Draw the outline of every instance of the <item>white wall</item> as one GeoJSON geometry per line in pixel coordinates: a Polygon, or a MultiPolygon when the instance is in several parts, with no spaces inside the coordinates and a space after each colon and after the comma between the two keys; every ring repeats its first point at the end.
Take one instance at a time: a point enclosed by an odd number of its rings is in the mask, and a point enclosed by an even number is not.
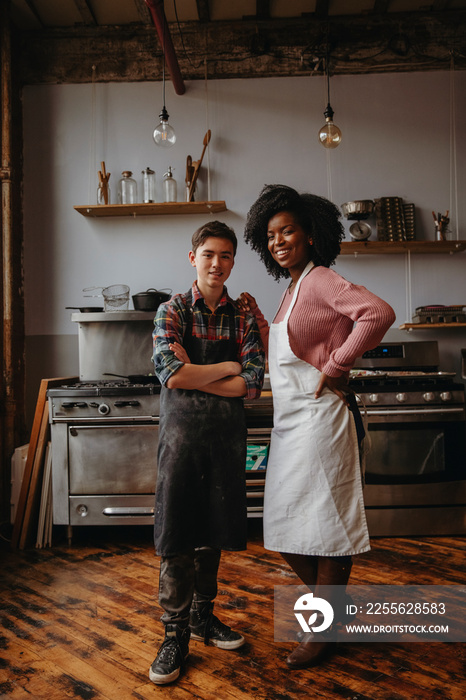
{"type": "MultiPolygon", "coordinates": [[[[139,181],[141,171],[149,165],[156,171],[158,194],[162,198],[161,180],[168,165],[174,166],[179,196],[182,200],[187,154],[198,160],[207,127],[213,132],[196,198],[208,199],[206,165],[210,165],[211,200],[225,200],[229,211],[214,216],[234,227],[240,240],[237,262],[228,286],[233,297],[246,288],[256,296],[266,316],[271,319],[283,284],[269,279],[259,260],[241,239],[246,212],[264,184],[281,183],[331,198],[338,205],[348,200],[397,195],[416,205],[418,239],[434,239],[432,211],[451,209],[453,237],[466,238],[466,72],[454,73],[458,207],[452,197],[450,145],[450,72],[431,72],[357,76],[336,76],[331,79],[331,102],[344,139],[338,149],[328,152],[317,143],[317,129],[323,124],[326,101],[324,78],[315,77],[212,81],[187,83],[186,95],[176,96],[167,84],[167,107],[178,138],[174,147],[167,151],[156,148],[151,137],[161,106],[161,84],[153,83],[36,86],[24,88],[24,199],[27,362],[29,389],[34,394],[38,377],[55,369],[55,375],[77,372],[77,354],[62,351],[73,345],[77,329],[65,307],[99,303],[100,299],[86,299],[81,289],[92,285],[129,284],[132,294],[153,287],[184,291],[193,281],[193,271],[187,260],[191,234],[206,219],[205,215],[88,219],[73,210],[73,205],[95,203],[97,172],[103,159],[111,175],[112,202],[116,202],[116,186],[122,170],[131,169],[139,181]]],[[[404,255],[341,257],[335,269],[353,281],[363,284],[390,302],[397,313],[396,327],[410,317],[416,306],[428,304],[466,304],[466,253],[452,256],[422,255],[411,257],[411,308],[407,309],[406,264],[404,255]]],[[[466,347],[464,330],[412,334],[409,339],[439,339],[448,369],[460,370],[460,347],[466,347]]]]}

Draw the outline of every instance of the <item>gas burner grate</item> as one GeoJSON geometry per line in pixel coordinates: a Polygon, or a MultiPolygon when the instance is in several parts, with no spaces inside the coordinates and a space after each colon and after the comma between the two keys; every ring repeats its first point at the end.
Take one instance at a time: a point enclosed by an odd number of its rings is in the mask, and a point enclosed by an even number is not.
{"type": "Polygon", "coordinates": [[[61,389],[62,388],[67,389],[76,389],[80,390],[106,388],[120,388],[118,387],[126,388],[128,387],[141,386],[136,384],[132,384],[128,381],[110,380],[96,380],[94,381],[88,381],[78,382],[74,384],[68,385],[62,385],[61,389]]]}

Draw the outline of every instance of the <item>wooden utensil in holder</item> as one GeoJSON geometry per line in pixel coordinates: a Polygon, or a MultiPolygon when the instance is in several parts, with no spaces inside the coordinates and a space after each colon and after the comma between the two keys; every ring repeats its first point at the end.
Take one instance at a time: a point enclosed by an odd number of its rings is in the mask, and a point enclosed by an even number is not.
{"type": "Polygon", "coordinates": [[[196,183],[202,163],[205,152],[211,138],[211,133],[210,128],[206,133],[204,137],[203,144],[203,150],[200,159],[192,162],[192,166],[194,166],[194,169],[188,192],[187,201],[193,201],[194,197],[194,192],[196,183]]]}
{"type": "Polygon", "coordinates": [[[191,184],[193,177],[194,171],[194,167],[192,164],[192,159],[191,154],[187,156],[186,172],[186,176],[185,180],[186,184],[186,201],[193,201],[189,199],[190,195],[190,190],[191,184]]]}
{"type": "Polygon", "coordinates": [[[98,173],[99,181],[99,191],[100,193],[98,199],[103,201],[105,205],[109,205],[109,187],[108,182],[110,178],[111,173],[106,172],[105,162],[103,160],[101,163],[101,169],[98,173]]]}

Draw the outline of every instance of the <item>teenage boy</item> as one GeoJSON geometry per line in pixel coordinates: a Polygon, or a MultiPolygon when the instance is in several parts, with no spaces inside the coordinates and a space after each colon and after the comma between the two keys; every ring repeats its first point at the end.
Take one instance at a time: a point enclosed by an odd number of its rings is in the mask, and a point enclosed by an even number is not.
{"type": "Polygon", "coordinates": [[[245,491],[246,429],[243,398],[257,398],[262,388],[265,358],[258,330],[253,316],[240,310],[229,296],[224,285],[233,268],[237,242],[235,232],[223,222],[213,221],[202,226],[193,235],[189,260],[197,272],[197,279],[187,293],[176,295],[157,310],[153,335],[155,371],[162,385],[154,534],[156,553],[160,555],[159,602],[164,611],[161,619],[165,626],[165,637],[148,675],[155,684],[166,684],[177,679],[188,655],[189,637],[212,644],[222,649],[235,649],[243,645],[244,638],[213,615],[213,601],[217,593],[217,575],[221,550],[244,550],[247,542],[246,495],[245,491]]]}

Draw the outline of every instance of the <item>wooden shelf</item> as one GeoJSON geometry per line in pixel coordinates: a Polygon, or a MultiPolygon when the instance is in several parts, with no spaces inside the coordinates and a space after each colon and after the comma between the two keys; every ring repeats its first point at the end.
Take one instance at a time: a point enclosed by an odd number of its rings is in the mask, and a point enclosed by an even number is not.
{"type": "Polygon", "coordinates": [[[138,203],[130,205],[126,204],[92,205],[86,205],[74,206],[75,210],[84,216],[96,218],[97,217],[132,216],[165,215],[204,214],[226,211],[226,205],[224,201],[200,201],[196,202],[145,203],[138,203]]]}
{"type": "Polygon", "coordinates": [[[419,330],[442,329],[466,328],[466,323],[425,323],[427,324],[419,323],[405,323],[399,326],[399,330],[419,330]]]}
{"type": "Polygon", "coordinates": [[[341,254],[346,255],[373,254],[400,254],[410,252],[420,254],[442,254],[463,252],[466,248],[466,240],[453,240],[451,241],[401,241],[397,242],[381,241],[371,241],[343,242],[341,245],[341,254]]]}

